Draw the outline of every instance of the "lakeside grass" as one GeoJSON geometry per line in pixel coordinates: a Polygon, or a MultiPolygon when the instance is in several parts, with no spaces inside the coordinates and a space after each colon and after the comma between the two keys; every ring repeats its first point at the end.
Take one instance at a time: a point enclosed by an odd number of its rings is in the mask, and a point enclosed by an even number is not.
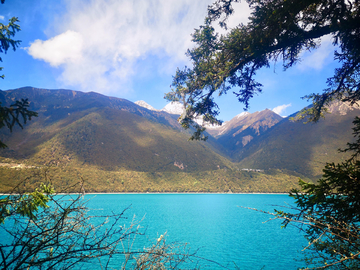
{"type": "Polygon", "coordinates": [[[190,173],[182,172],[140,172],[121,169],[113,171],[106,171],[92,166],[74,167],[53,167],[33,168],[29,167],[13,168],[2,166],[0,170],[2,177],[0,184],[0,193],[10,193],[17,185],[20,190],[32,191],[39,187],[41,183],[50,183],[54,186],[55,190],[60,192],[66,189],[67,193],[78,193],[79,189],[79,181],[83,182],[83,188],[86,194],[160,194],[200,194],[232,194],[286,194],[293,188],[298,187],[299,176],[290,175],[285,172],[278,170],[271,170],[263,172],[249,172],[231,169],[222,169],[190,173]],[[20,184],[27,178],[27,185],[20,184]]]}

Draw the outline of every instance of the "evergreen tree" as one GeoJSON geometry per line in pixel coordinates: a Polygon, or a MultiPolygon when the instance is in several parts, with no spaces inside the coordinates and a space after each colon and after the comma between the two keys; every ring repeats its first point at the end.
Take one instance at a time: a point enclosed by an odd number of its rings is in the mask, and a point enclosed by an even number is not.
{"type": "Polygon", "coordinates": [[[300,180],[300,190],[296,189],[292,190],[290,195],[295,198],[297,206],[297,211],[290,213],[282,211],[277,211],[277,217],[284,219],[284,226],[291,224],[299,224],[309,241],[307,249],[309,251],[306,261],[311,268],[309,269],[321,269],[330,267],[333,269],[360,269],[360,185],[359,181],[360,175],[360,118],[356,117],[354,121],[355,126],[353,130],[356,141],[348,144],[348,148],[340,151],[352,151],[352,157],[344,162],[338,164],[330,163],[326,164],[323,177],[315,184],[305,182],[300,180]]]}
{"type": "Polygon", "coordinates": [[[310,116],[310,120],[317,121],[330,101],[335,98],[355,104],[360,99],[359,82],[360,54],[360,1],[334,0],[247,0],[252,12],[247,25],[241,24],[221,36],[216,33],[212,23],[219,20],[220,26],[227,28],[226,21],[234,11],[231,4],[239,0],[217,0],[208,10],[208,15],[205,20],[205,24],[195,31],[192,36],[196,46],[186,52],[192,64],[192,68],[178,69],[174,77],[172,85],[172,91],[165,96],[169,101],[181,101],[186,108],[186,112],[180,117],[180,121],[185,128],[193,126],[198,129],[192,138],[199,139],[205,139],[202,134],[203,128],[192,120],[196,116],[202,115],[204,121],[213,124],[222,123],[217,117],[219,110],[213,96],[225,94],[232,88],[238,100],[243,103],[247,110],[251,98],[262,90],[262,84],[254,79],[259,68],[270,67],[271,62],[282,60],[284,70],[290,68],[298,62],[303,51],[316,49],[321,44],[321,37],[328,35],[332,36],[333,44],[340,49],[334,53],[335,59],[340,63],[340,67],[335,70],[335,75],[327,80],[328,87],[320,94],[311,93],[305,98],[312,99],[314,106],[305,113],[310,116]]]}
{"type": "MultiPolygon", "coordinates": [[[[28,110],[29,104],[27,99],[22,99],[21,101],[17,101],[9,107],[2,106],[0,102],[0,128],[3,128],[5,126],[11,131],[16,124],[23,128],[23,124],[26,124],[27,120],[31,120],[32,117],[37,116],[37,113],[32,111],[28,110]]],[[[19,40],[14,40],[13,37],[15,36],[16,32],[20,31],[19,21],[17,17],[12,17],[7,25],[0,23],[0,53],[5,53],[11,48],[15,51],[18,46],[19,46],[20,42],[19,40]]],[[[0,139],[0,148],[5,148],[6,146],[0,139]]],[[[1,75],[0,77],[4,79],[4,75],[1,75]]],[[[2,0],[1,2],[2,4],[6,1],[2,0]]],[[[2,59],[0,56],[0,60],[2,63],[2,59]]],[[[0,67],[0,71],[4,68],[0,67]]]]}
{"type": "MultiPolygon", "coordinates": [[[[14,40],[13,38],[17,32],[21,30],[20,27],[18,18],[14,17],[12,17],[7,25],[5,25],[2,23],[0,23],[0,53],[5,53],[11,48],[15,51],[18,46],[19,46],[21,41],[17,40],[14,40]]],[[[2,0],[1,3],[3,4],[6,0],[2,0]]],[[[1,75],[0,77],[4,79],[4,75],[1,75]]],[[[2,62],[2,58],[0,56],[0,62],[2,62]]],[[[0,70],[4,69],[0,66],[0,70]]]]}

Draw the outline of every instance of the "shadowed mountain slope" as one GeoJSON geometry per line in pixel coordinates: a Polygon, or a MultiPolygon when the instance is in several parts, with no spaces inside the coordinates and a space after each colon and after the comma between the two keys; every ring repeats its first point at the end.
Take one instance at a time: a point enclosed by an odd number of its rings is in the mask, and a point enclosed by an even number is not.
{"type": "Polygon", "coordinates": [[[261,136],[257,137],[248,145],[233,155],[233,158],[239,161],[239,166],[243,168],[253,168],[266,170],[275,168],[286,170],[290,173],[299,173],[308,177],[315,179],[319,178],[322,174],[322,170],[326,162],[340,162],[346,158],[347,154],[338,152],[338,148],[345,148],[347,142],[353,141],[352,130],[354,117],[360,115],[360,110],[336,103],[329,108],[331,113],[327,115],[317,123],[312,123],[294,122],[286,118],[270,129],[261,136]]]}
{"type": "Polygon", "coordinates": [[[264,132],[272,127],[282,120],[282,117],[278,115],[270,110],[267,109],[262,111],[253,113],[243,113],[235,117],[228,122],[227,122],[222,126],[215,129],[208,129],[208,133],[216,138],[216,143],[220,144],[223,148],[224,153],[229,157],[233,158],[235,154],[248,144],[255,138],[261,136],[264,132]]]}
{"type": "Polygon", "coordinates": [[[23,98],[27,98],[30,102],[30,109],[31,109],[47,117],[45,125],[66,118],[73,113],[78,112],[85,111],[89,109],[100,108],[109,108],[127,111],[154,121],[172,126],[176,128],[180,128],[176,121],[176,117],[160,111],[152,111],[137,105],[125,99],[110,97],[93,92],[85,93],[78,91],[66,90],[62,89],[58,90],[52,90],[29,87],[24,87],[19,89],[4,91],[0,91],[0,102],[4,105],[9,105],[14,101],[23,98]]]}
{"type": "Polygon", "coordinates": [[[12,101],[26,96],[31,102],[31,109],[39,113],[39,117],[29,122],[22,131],[18,128],[11,134],[5,129],[1,131],[1,138],[9,145],[9,149],[1,150],[1,155],[5,157],[25,158],[37,164],[43,165],[68,163],[75,162],[79,164],[90,164],[106,170],[115,170],[121,168],[136,171],[192,171],[213,170],[225,166],[226,160],[215,153],[204,143],[187,141],[189,134],[183,131],[176,121],[176,116],[170,115],[164,112],[151,111],[124,99],[112,98],[94,93],[85,93],[66,90],[50,90],[30,88],[22,88],[12,91],[1,91],[0,94],[3,104],[10,104],[12,101]]]}

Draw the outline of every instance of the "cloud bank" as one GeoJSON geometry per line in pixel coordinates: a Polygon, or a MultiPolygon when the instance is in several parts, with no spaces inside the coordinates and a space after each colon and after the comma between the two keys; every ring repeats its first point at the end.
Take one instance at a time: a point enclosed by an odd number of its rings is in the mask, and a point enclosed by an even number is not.
{"type": "MultiPolygon", "coordinates": [[[[56,20],[51,28],[56,30],[47,40],[36,40],[26,49],[33,58],[48,62],[51,66],[60,68],[62,72],[60,80],[66,86],[76,87],[84,91],[97,91],[106,94],[123,94],[132,88],[132,81],[143,74],[165,74],[170,76],[174,74],[177,66],[183,66],[188,62],[185,53],[187,49],[193,46],[190,34],[203,23],[207,11],[207,7],[213,0],[200,1],[186,0],[177,1],[159,0],[91,0],[87,1],[73,0],[66,0],[67,12],[56,20]]],[[[245,9],[236,15],[237,23],[248,17],[248,10],[245,9]]]]}
{"type": "Polygon", "coordinates": [[[272,109],[272,111],[279,115],[281,115],[286,109],[287,108],[291,106],[291,102],[290,104],[286,104],[278,106],[272,109]]]}

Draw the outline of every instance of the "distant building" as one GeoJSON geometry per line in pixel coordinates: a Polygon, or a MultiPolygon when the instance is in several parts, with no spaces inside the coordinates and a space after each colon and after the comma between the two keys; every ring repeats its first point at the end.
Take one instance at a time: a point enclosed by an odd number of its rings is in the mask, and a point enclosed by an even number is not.
{"type": "Polygon", "coordinates": [[[258,169],[253,169],[243,168],[242,171],[246,171],[251,172],[249,171],[256,172],[264,172],[264,170],[258,169]]]}

